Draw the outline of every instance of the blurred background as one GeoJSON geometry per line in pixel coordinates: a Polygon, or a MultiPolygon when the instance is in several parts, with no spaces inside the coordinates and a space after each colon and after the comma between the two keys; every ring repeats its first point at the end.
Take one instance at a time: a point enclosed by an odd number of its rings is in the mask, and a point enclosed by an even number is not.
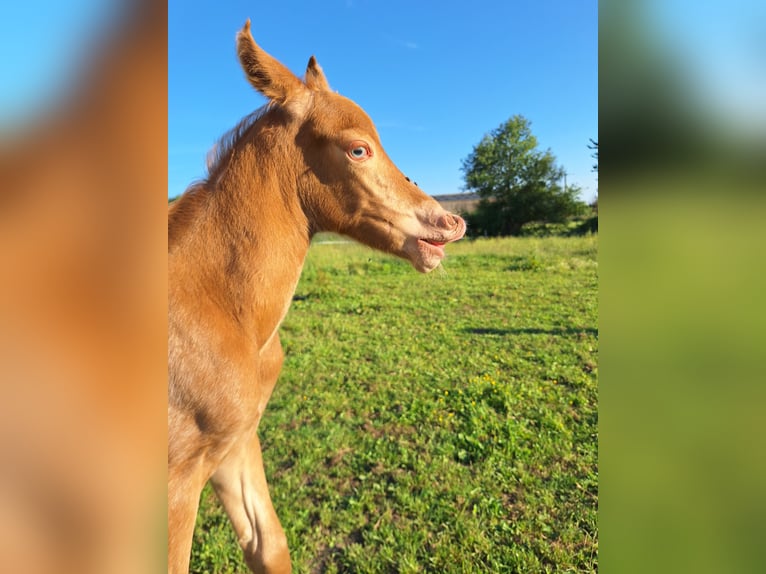
{"type": "Polygon", "coordinates": [[[610,572],[759,572],[766,561],[758,527],[766,507],[763,486],[766,463],[758,438],[764,434],[764,322],[764,177],[766,153],[766,6],[756,2],[602,1],[600,5],[600,207],[601,211],[600,298],[601,371],[599,403],[601,567],[610,572]]]}
{"type": "Polygon", "coordinates": [[[133,573],[160,570],[165,562],[166,438],[166,173],[167,122],[166,7],[152,2],[15,3],[2,8],[2,96],[0,100],[0,465],[0,561],[7,572],[133,573]]]}

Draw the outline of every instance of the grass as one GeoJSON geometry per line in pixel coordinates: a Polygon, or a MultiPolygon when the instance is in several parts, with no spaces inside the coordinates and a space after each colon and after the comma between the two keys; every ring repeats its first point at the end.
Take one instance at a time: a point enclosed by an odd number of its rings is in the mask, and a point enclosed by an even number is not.
{"type": "MultiPolygon", "coordinates": [[[[465,241],[449,246],[443,269],[423,277],[406,263],[353,244],[313,245],[291,309],[281,331],[287,359],[260,428],[266,468],[274,504],[288,538],[295,573],[329,572],[380,573],[597,572],[597,237],[533,238],[465,241]]],[[[204,490],[192,559],[192,572],[246,572],[234,535],[210,488],[204,490]]]]}

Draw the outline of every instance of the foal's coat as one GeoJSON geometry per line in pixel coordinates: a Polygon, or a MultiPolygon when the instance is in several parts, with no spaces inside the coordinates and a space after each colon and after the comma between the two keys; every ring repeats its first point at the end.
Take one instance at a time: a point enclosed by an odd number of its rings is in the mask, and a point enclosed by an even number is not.
{"type": "Polygon", "coordinates": [[[170,207],[168,224],[169,322],[168,569],[172,572],[187,572],[194,525],[201,489],[209,479],[232,521],[248,565],[255,572],[289,572],[291,568],[285,537],[269,497],[256,429],[274,387],[283,357],[277,328],[286,314],[313,234],[321,230],[342,233],[368,245],[409,260],[418,271],[427,272],[437,267],[444,256],[443,244],[460,239],[466,230],[463,219],[444,210],[406,178],[386,156],[372,121],[355,103],[331,91],[322,70],[312,56],[302,81],[253,42],[248,21],[236,37],[239,59],[249,82],[270,101],[264,110],[246,118],[222,140],[210,162],[208,180],[192,187],[170,207]]]}

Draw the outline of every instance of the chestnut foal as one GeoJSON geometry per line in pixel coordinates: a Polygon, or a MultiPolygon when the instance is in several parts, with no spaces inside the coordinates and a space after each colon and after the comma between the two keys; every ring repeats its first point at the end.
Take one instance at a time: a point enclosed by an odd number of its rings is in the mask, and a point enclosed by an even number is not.
{"type": "Polygon", "coordinates": [[[284,359],[277,329],[287,313],[313,233],[325,230],[345,234],[371,247],[408,259],[417,270],[425,273],[437,267],[444,256],[443,244],[462,238],[466,225],[460,217],[446,212],[405,177],[385,154],[372,121],[355,103],[331,91],[321,68],[312,56],[303,81],[253,42],[249,19],[237,37],[238,58],[251,85],[270,100],[266,108],[249,116],[223,138],[209,161],[207,180],[192,187],[170,207],[168,226],[169,367],[168,428],[168,570],[175,573],[187,572],[200,491],[209,479],[230,517],[250,569],[255,572],[291,572],[287,541],[269,497],[257,430],[284,359]]]}

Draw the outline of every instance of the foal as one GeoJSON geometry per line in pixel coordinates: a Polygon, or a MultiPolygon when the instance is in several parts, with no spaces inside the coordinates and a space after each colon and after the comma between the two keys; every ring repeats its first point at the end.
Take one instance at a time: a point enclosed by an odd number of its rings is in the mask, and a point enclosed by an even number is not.
{"type": "Polygon", "coordinates": [[[265,477],[257,428],[284,360],[277,329],[287,313],[313,233],[324,231],[342,233],[372,247],[408,259],[419,272],[436,269],[444,255],[443,244],[462,238],[466,225],[460,217],[446,212],[405,177],[386,155],[372,121],[355,103],[331,91],[321,68],[312,56],[303,81],[254,43],[248,21],[237,37],[238,58],[251,85],[270,100],[267,108],[249,116],[222,139],[209,163],[209,178],[191,188],[169,208],[168,228],[169,366],[168,428],[168,570],[175,573],[188,572],[190,548],[201,489],[209,479],[230,517],[250,569],[256,572],[291,572],[286,539],[271,502],[265,477]]]}

